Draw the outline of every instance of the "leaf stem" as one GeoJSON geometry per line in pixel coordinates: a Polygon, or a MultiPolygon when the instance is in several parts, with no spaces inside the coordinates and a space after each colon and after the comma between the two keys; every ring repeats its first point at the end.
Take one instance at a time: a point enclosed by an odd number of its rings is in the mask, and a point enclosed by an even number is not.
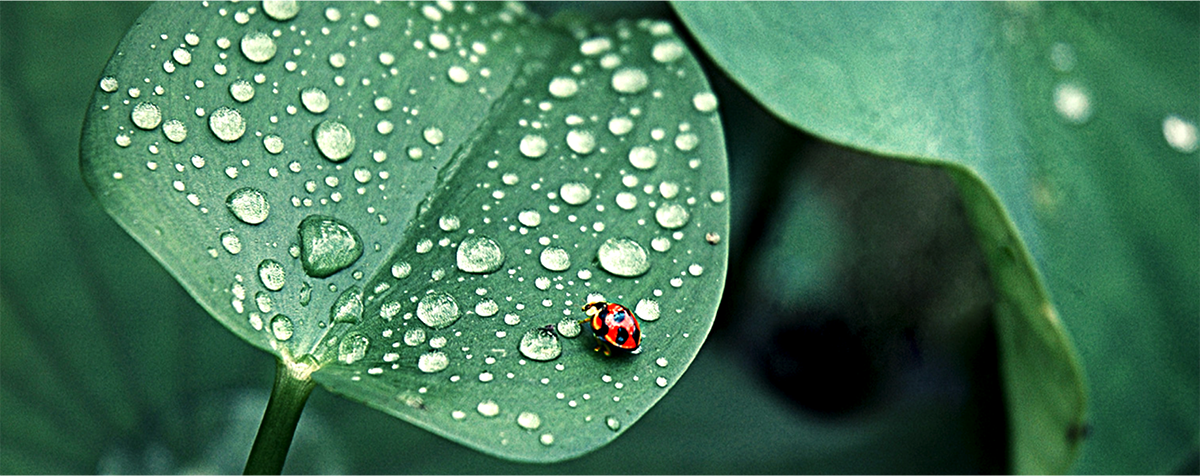
{"type": "Polygon", "coordinates": [[[276,375],[271,395],[258,432],[244,470],[244,474],[281,474],[298,422],[306,402],[316,383],[310,378],[310,372],[299,369],[293,364],[286,363],[283,359],[277,359],[276,375]]]}

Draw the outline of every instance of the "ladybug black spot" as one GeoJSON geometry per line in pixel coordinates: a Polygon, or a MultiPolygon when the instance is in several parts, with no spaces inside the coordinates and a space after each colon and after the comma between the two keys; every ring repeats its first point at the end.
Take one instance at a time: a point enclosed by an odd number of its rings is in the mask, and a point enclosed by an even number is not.
{"type": "Polygon", "coordinates": [[[598,336],[602,336],[607,335],[609,329],[606,323],[602,320],[595,321],[599,324],[599,328],[594,328],[594,333],[598,336]]]}
{"type": "Polygon", "coordinates": [[[629,338],[629,332],[624,328],[617,328],[617,334],[615,339],[615,343],[619,345],[623,345],[629,338]]]}
{"type": "Polygon", "coordinates": [[[632,334],[632,338],[634,342],[639,342],[640,340],[640,329],[634,329],[633,333],[632,334]]]}
{"type": "Polygon", "coordinates": [[[625,312],[618,312],[614,313],[612,318],[613,322],[618,324],[624,321],[627,316],[625,312]]]}

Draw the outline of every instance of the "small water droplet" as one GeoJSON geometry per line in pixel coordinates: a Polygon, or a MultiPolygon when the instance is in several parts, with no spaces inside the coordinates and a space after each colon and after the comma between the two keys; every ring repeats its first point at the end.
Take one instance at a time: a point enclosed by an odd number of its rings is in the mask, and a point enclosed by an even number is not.
{"type": "Polygon", "coordinates": [[[499,414],[499,405],[495,402],[491,400],[486,400],[481,402],[477,406],[477,410],[482,416],[487,417],[493,417],[499,414]]]}
{"type": "Polygon", "coordinates": [[[1162,127],[1164,138],[1171,147],[1181,153],[1187,153],[1196,152],[1198,145],[1198,133],[1196,125],[1177,115],[1170,115],[1163,120],[1162,127]]]}
{"type": "Polygon", "coordinates": [[[406,331],[403,338],[405,344],[409,346],[417,346],[424,343],[426,337],[425,330],[418,328],[413,328],[406,331]]]}
{"type": "Polygon", "coordinates": [[[557,247],[547,247],[540,253],[540,262],[542,266],[551,271],[563,271],[567,269],[571,266],[570,257],[568,253],[565,249],[557,247]]]}
{"type": "Polygon", "coordinates": [[[655,360],[657,366],[664,368],[668,366],[668,360],[664,357],[660,357],[655,360]]]}
{"type": "Polygon", "coordinates": [[[666,387],[668,382],[666,378],[661,376],[656,378],[655,383],[660,387],[666,387]]]}
{"type": "Polygon", "coordinates": [[[556,77],[551,80],[548,87],[549,93],[556,98],[568,98],[575,95],[578,91],[579,87],[578,83],[575,79],[568,77],[556,77]]]}
{"type": "Polygon", "coordinates": [[[686,133],[676,136],[674,143],[677,149],[681,151],[691,151],[698,145],[699,139],[697,135],[690,133],[686,133]]]}
{"type": "Polygon", "coordinates": [[[256,189],[246,187],[238,189],[231,193],[226,200],[226,204],[229,211],[240,220],[245,223],[255,225],[262,223],[268,218],[269,212],[269,206],[264,193],[256,189]]]}
{"type": "Polygon", "coordinates": [[[655,211],[655,218],[658,224],[667,229],[676,229],[682,227],[688,222],[690,215],[684,206],[674,203],[668,203],[661,206],[655,211]]]}
{"type": "Polygon", "coordinates": [[[649,79],[645,72],[638,68],[634,68],[630,67],[617,70],[612,76],[611,81],[613,89],[622,94],[635,94],[640,92],[646,88],[649,84],[649,79]]]}
{"type": "Polygon", "coordinates": [[[131,114],[131,118],[135,125],[141,129],[150,130],[154,129],[160,124],[162,117],[160,110],[156,105],[145,102],[140,102],[134,106],[131,114]]]}
{"type": "Polygon", "coordinates": [[[265,259],[258,264],[258,274],[264,287],[272,291],[278,291],[282,289],[286,283],[286,276],[284,268],[279,262],[269,259],[265,259]]]}
{"type": "Polygon", "coordinates": [[[613,431],[618,431],[621,427],[621,422],[614,416],[610,415],[605,417],[605,423],[608,428],[613,431]]]}
{"type": "Polygon", "coordinates": [[[490,317],[498,313],[499,308],[496,302],[491,299],[487,299],[479,302],[475,307],[475,313],[481,317],[490,317]]]}
{"type": "Polygon", "coordinates": [[[502,249],[495,241],[485,236],[477,236],[464,239],[458,247],[456,263],[458,268],[464,272],[481,274],[494,272],[501,266],[505,258],[502,249]]]}
{"type": "Polygon", "coordinates": [[[609,238],[599,247],[598,256],[601,267],[605,270],[618,276],[633,277],[643,274],[649,269],[650,265],[645,249],[634,240],[627,238],[609,238]]]}
{"type": "Polygon", "coordinates": [[[353,152],[355,148],[355,139],[349,129],[342,123],[331,120],[324,120],[314,128],[313,136],[317,147],[324,157],[333,162],[340,162],[346,160],[353,152]]]}
{"type": "Polygon", "coordinates": [[[324,278],[350,266],[363,254],[363,248],[357,232],[347,224],[331,217],[312,215],[303,220],[299,226],[301,253],[300,259],[307,275],[318,278],[324,278]]]}
{"type": "Polygon", "coordinates": [[[519,349],[522,355],[532,360],[541,361],[548,361],[556,359],[561,355],[562,347],[555,332],[548,326],[546,327],[531,329],[525,333],[520,342],[519,349]]]}
{"type": "Polygon", "coordinates": [[[549,144],[542,136],[530,134],[523,137],[519,144],[519,151],[525,156],[529,158],[540,158],[547,152],[549,144]]]}
{"type": "Polygon", "coordinates": [[[706,91],[695,94],[692,99],[693,105],[698,112],[707,113],[715,111],[718,105],[715,95],[711,92],[706,91]]]}
{"type": "Polygon", "coordinates": [[[117,79],[110,76],[102,78],[99,84],[102,91],[109,93],[112,93],[119,89],[119,84],[117,79]]]}
{"type": "Polygon", "coordinates": [[[298,2],[294,0],[263,0],[263,11],[271,18],[278,21],[284,21],[292,19],[298,14],[300,7],[298,2]]]}
{"type": "Polygon", "coordinates": [[[639,169],[643,170],[647,170],[656,166],[658,157],[656,151],[652,148],[648,146],[636,146],[631,148],[628,156],[630,164],[639,169]]]}
{"type": "Polygon", "coordinates": [[[541,419],[536,413],[530,412],[522,412],[517,417],[517,424],[523,428],[530,430],[535,430],[541,426],[541,419]]]}
{"type": "Polygon", "coordinates": [[[523,225],[530,228],[539,226],[541,222],[541,218],[540,213],[535,210],[524,210],[518,214],[518,221],[523,225]]]}
{"type": "Polygon", "coordinates": [[[214,111],[209,116],[209,123],[210,129],[217,138],[225,142],[233,142],[241,138],[245,132],[246,128],[246,123],[241,113],[234,109],[222,106],[214,111]]]}
{"type": "Polygon", "coordinates": [[[220,238],[222,245],[227,252],[234,255],[238,254],[242,249],[242,245],[239,237],[233,231],[226,231],[220,235],[220,238]]]}
{"type": "Polygon", "coordinates": [[[641,320],[648,321],[656,321],[660,316],[660,307],[658,302],[650,299],[641,299],[636,306],[634,312],[641,320]]]}
{"type": "Polygon", "coordinates": [[[370,341],[367,337],[357,333],[348,336],[340,342],[338,349],[338,360],[345,364],[352,364],[362,359],[366,356],[369,346],[370,341]]]}
{"type": "Polygon", "coordinates": [[[363,313],[362,292],[358,286],[350,286],[340,295],[330,309],[330,318],[331,322],[355,323],[359,321],[363,313]]]}
{"type": "Polygon", "coordinates": [[[418,369],[426,373],[435,373],[443,370],[449,365],[449,358],[445,353],[439,350],[435,350],[422,354],[418,359],[418,369]]]}
{"type": "Polygon", "coordinates": [[[314,114],[319,114],[324,112],[328,109],[330,102],[325,92],[321,88],[311,87],[301,91],[300,96],[301,102],[308,111],[314,114]]]}
{"type": "Polygon", "coordinates": [[[556,325],[556,329],[559,334],[566,338],[573,338],[579,335],[582,329],[579,320],[571,316],[565,316],[556,325]]]}
{"type": "Polygon", "coordinates": [[[683,45],[678,40],[666,40],[656,43],[652,48],[651,56],[659,63],[667,63],[675,61],[682,57],[685,52],[683,45]]]}
{"type": "Polygon", "coordinates": [[[451,232],[457,230],[460,226],[460,220],[457,216],[451,215],[444,215],[439,218],[439,228],[447,232],[451,232]]]}
{"type": "Polygon", "coordinates": [[[1090,118],[1091,112],[1091,107],[1089,95],[1083,88],[1077,85],[1069,83],[1063,83],[1056,86],[1054,93],[1054,104],[1056,109],[1061,116],[1068,121],[1075,124],[1083,124],[1090,118]]]}
{"type": "Polygon", "coordinates": [[[548,433],[540,435],[539,440],[543,445],[548,446],[552,445],[555,439],[553,434],[548,433]]]}
{"type": "Polygon", "coordinates": [[[570,182],[562,185],[560,188],[559,194],[566,203],[573,205],[581,205],[589,201],[592,195],[590,187],[585,184],[577,182],[570,182]]]}
{"type": "Polygon", "coordinates": [[[458,320],[460,316],[459,309],[457,303],[451,295],[443,293],[426,294],[418,303],[417,312],[417,317],[426,325],[434,329],[440,329],[449,326],[458,320]]]}
{"type": "Polygon", "coordinates": [[[271,319],[270,324],[272,334],[278,341],[287,341],[293,336],[293,324],[290,318],[282,314],[278,314],[271,319]]]}
{"type": "Polygon", "coordinates": [[[596,145],[595,135],[588,131],[570,130],[566,137],[566,142],[569,148],[576,153],[582,155],[590,154],[594,149],[596,145]]]}
{"type": "Polygon", "coordinates": [[[239,102],[244,103],[251,100],[254,96],[255,90],[252,84],[248,81],[244,79],[240,79],[230,84],[229,90],[232,98],[239,102]]]}
{"type": "Polygon", "coordinates": [[[580,44],[580,53],[586,56],[594,56],[606,52],[612,48],[612,43],[610,39],[606,37],[595,37],[582,41],[580,44]]]}
{"type": "Polygon", "coordinates": [[[266,33],[256,31],[252,31],[243,36],[241,43],[241,50],[244,56],[249,60],[256,63],[264,63],[272,59],[276,53],[276,45],[271,36],[266,33]]]}
{"type": "Polygon", "coordinates": [[[443,132],[438,128],[434,127],[424,128],[423,135],[424,140],[431,145],[437,146],[443,143],[445,138],[443,132]]]}
{"type": "Polygon", "coordinates": [[[169,120],[162,125],[163,132],[167,139],[175,143],[180,143],[186,139],[188,130],[186,126],[179,120],[169,120]]]}
{"type": "Polygon", "coordinates": [[[391,268],[391,272],[394,278],[398,279],[402,279],[406,277],[410,274],[412,269],[410,264],[406,262],[395,263],[391,268]]]}

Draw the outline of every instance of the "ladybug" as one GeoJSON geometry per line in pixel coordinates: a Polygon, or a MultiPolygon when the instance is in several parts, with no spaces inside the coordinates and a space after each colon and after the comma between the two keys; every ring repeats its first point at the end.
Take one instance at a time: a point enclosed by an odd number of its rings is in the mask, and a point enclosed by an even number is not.
{"type": "Polygon", "coordinates": [[[641,338],[640,327],[637,317],[632,311],[620,304],[601,301],[587,303],[582,309],[589,319],[583,319],[580,323],[590,323],[590,327],[596,338],[598,344],[595,350],[604,352],[606,356],[610,355],[615,351],[636,354],[641,351],[640,342],[641,338]]]}

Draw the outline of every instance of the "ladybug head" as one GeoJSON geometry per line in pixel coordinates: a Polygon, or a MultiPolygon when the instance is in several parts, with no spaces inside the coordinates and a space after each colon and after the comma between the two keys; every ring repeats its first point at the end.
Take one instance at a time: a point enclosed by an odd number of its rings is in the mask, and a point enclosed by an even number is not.
{"type": "Polygon", "coordinates": [[[593,318],[600,314],[606,307],[607,303],[602,301],[595,302],[591,302],[583,306],[582,309],[589,318],[593,318]]]}

